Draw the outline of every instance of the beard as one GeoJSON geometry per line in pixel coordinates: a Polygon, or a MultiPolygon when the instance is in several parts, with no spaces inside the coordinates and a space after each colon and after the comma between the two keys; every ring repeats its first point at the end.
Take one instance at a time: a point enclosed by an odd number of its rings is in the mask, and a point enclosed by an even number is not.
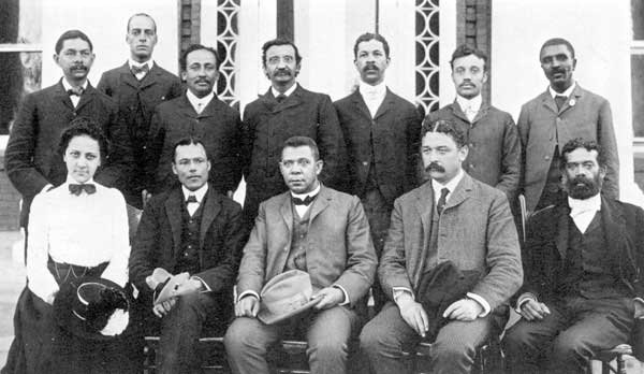
{"type": "Polygon", "coordinates": [[[595,174],[592,178],[581,177],[567,178],[566,182],[564,187],[570,197],[575,199],[584,200],[599,194],[603,183],[603,178],[599,174],[595,174]]]}

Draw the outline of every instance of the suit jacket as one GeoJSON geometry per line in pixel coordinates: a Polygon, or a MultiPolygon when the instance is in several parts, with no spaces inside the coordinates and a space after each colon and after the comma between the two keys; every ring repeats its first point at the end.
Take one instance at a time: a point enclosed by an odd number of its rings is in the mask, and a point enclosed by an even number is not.
{"type": "Polygon", "coordinates": [[[103,74],[97,86],[98,90],[103,92],[114,99],[118,106],[119,114],[124,121],[128,131],[135,162],[128,178],[129,184],[126,198],[130,204],[141,207],[141,190],[145,187],[144,168],[144,152],[151,119],[153,112],[157,105],[165,101],[181,96],[182,92],[182,86],[179,78],[155,63],[148,73],[140,82],[131,71],[127,61],[124,65],[108,71],[103,74]]]}
{"type": "Polygon", "coordinates": [[[118,188],[122,191],[126,184],[127,176],[132,160],[128,137],[123,123],[118,118],[116,106],[112,99],[95,89],[89,83],[75,109],[61,81],[54,85],[27,95],[21,104],[5,152],[5,167],[10,180],[23,197],[23,205],[21,215],[21,226],[27,227],[29,208],[34,197],[48,184],[58,186],[66,180],[67,172],[62,156],[58,151],[60,136],[74,118],[81,116],[91,118],[101,126],[110,144],[110,152],[103,161],[95,180],[103,185],[118,188]]]}
{"type": "MultiPolygon", "coordinates": [[[[239,204],[209,188],[204,202],[200,234],[199,258],[200,262],[200,273],[190,275],[198,276],[223,301],[232,305],[232,291],[241,252],[246,237],[239,204]]],[[[181,188],[177,187],[169,191],[153,196],[144,210],[138,229],[130,257],[130,279],[145,298],[151,298],[153,292],[145,282],[146,277],[152,274],[154,268],[161,267],[173,273],[178,257],[181,253],[182,217],[182,209],[185,209],[185,200],[181,188]]]]}
{"type": "Polygon", "coordinates": [[[333,188],[342,187],[345,157],[345,146],[335,110],[328,95],[309,91],[298,85],[293,93],[281,103],[277,103],[271,90],[246,106],[244,113],[243,155],[244,175],[247,185],[245,209],[251,209],[255,213],[260,202],[270,197],[287,190],[278,166],[281,155],[281,147],[284,141],[295,135],[307,136],[315,140],[319,148],[324,165],[320,178],[326,184],[333,188]]]}
{"type": "MultiPolygon", "coordinates": [[[[487,301],[492,310],[504,303],[518,290],[522,283],[523,275],[518,238],[513,219],[506,196],[501,192],[465,174],[445,205],[439,221],[437,249],[439,262],[452,261],[460,271],[479,271],[483,276],[470,292],[477,294],[487,301]]],[[[378,270],[379,278],[385,294],[393,300],[393,287],[407,288],[417,293],[423,273],[432,269],[425,269],[425,263],[428,255],[434,202],[432,185],[430,181],[397,199],[392,214],[391,223],[378,270]]]]}
{"type": "Polygon", "coordinates": [[[466,134],[466,139],[469,149],[467,158],[463,164],[463,168],[470,176],[502,191],[507,195],[510,202],[514,199],[519,186],[521,159],[521,144],[516,126],[510,114],[483,103],[478,113],[471,123],[457,101],[439,110],[428,115],[425,121],[430,123],[439,119],[450,119],[466,134]]]}
{"type": "Polygon", "coordinates": [[[559,151],[569,141],[578,137],[588,140],[593,140],[599,143],[606,158],[607,172],[602,190],[605,195],[611,198],[617,199],[619,195],[618,183],[619,179],[619,162],[611,111],[609,102],[600,96],[581,88],[578,84],[559,114],[555,102],[548,90],[522,106],[518,122],[518,128],[522,144],[522,160],[523,172],[521,180],[521,188],[526,198],[528,211],[534,211],[544,188],[554,152],[555,146],[559,145],[559,151]]]}
{"type": "MultiPolygon", "coordinates": [[[[566,253],[568,249],[569,219],[570,210],[567,200],[562,200],[559,204],[540,210],[531,217],[528,223],[526,246],[524,256],[525,281],[520,293],[529,293],[543,301],[552,301],[556,296],[556,287],[564,273],[566,253]]],[[[641,272],[644,267],[642,248],[644,248],[644,212],[641,208],[602,196],[601,214],[607,245],[605,260],[610,262],[614,274],[633,292],[632,297],[644,297],[644,287],[641,280],[641,272]]]]}
{"type": "Polygon", "coordinates": [[[230,190],[234,191],[240,182],[242,169],[240,159],[241,129],[241,123],[238,112],[227,105],[216,97],[204,108],[201,114],[197,114],[187,97],[185,93],[181,97],[160,104],[156,109],[152,119],[148,143],[146,151],[146,173],[148,181],[149,190],[156,194],[179,183],[172,171],[171,164],[173,160],[174,144],[180,140],[189,137],[197,138],[203,142],[211,162],[211,168],[209,176],[209,184],[223,194],[230,190]]]}
{"type": "MultiPolygon", "coordinates": [[[[376,269],[377,260],[370,234],[368,222],[359,198],[323,186],[311,207],[306,253],[307,268],[314,288],[324,288],[335,284],[347,291],[352,307],[366,295],[373,281],[376,269]]],[[[260,206],[258,216],[248,242],[245,246],[237,283],[238,295],[250,291],[258,295],[266,282],[284,271],[287,259],[290,251],[293,232],[293,210],[290,191],[264,201],[260,206]]]]}
{"type": "Polygon", "coordinates": [[[343,189],[347,192],[363,197],[370,167],[375,167],[375,175],[379,189],[387,201],[392,205],[396,198],[418,185],[418,175],[417,170],[420,140],[421,118],[413,105],[387,89],[385,97],[373,119],[359,91],[359,90],[334,103],[347,147],[348,163],[348,185],[343,189]]]}

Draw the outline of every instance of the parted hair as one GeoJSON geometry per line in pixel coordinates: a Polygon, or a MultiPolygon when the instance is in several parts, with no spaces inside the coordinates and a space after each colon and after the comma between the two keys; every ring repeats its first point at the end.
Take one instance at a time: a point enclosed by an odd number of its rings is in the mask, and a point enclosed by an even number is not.
{"type": "Polygon", "coordinates": [[[63,47],[63,45],[66,40],[79,39],[86,41],[89,45],[90,51],[93,51],[93,45],[91,41],[87,35],[83,32],[79,30],[68,30],[63,33],[58,39],[55,45],[55,50],[56,54],[59,54],[63,47]]]}
{"type": "Polygon", "coordinates": [[[436,133],[441,133],[449,136],[455,141],[456,145],[460,148],[466,145],[465,135],[455,124],[452,120],[446,119],[440,119],[430,122],[426,119],[423,123],[421,134],[422,139],[426,134],[431,132],[436,133]]]}
{"type": "Polygon", "coordinates": [[[304,136],[294,136],[287,139],[283,144],[280,151],[280,155],[282,154],[285,148],[290,147],[296,148],[297,147],[308,146],[311,150],[315,160],[319,160],[320,158],[319,149],[316,142],[312,138],[304,136]]]}
{"type": "Polygon", "coordinates": [[[101,161],[104,161],[107,157],[109,149],[109,145],[107,140],[100,125],[92,119],[88,117],[77,117],[71,122],[69,127],[62,132],[58,149],[60,156],[64,155],[72,139],[79,136],[87,136],[97,141],[99,146],[101,161]]]}

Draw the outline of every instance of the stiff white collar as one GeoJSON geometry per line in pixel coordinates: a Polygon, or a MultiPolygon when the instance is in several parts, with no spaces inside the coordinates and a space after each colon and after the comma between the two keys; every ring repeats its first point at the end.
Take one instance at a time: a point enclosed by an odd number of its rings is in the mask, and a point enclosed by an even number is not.
{"type": "Polygon", "coordinates": [[[470,100],[459,95],[456,96],[456,100],[459,105],[463,111],[466,115],[468,110],[474,113],[478,113],[482,104],[482,97],[480,94],[470,100]]]}
{"type": "Polygon", "coordinates": [[[444,185],[433,179],[432,182],[432,186],[434,193],[434,202],[436,203],[440,197],[442,188],[448,188],[449,192],[445,200],[448,201],[457,186],[464,177],[464,173],[462,169],[459,169],[457,175],[444,185]]]}
{"type": "Polygon", "coordinates": [[[189,101],[195,110],[195,111],[200,112],[199,108],[199,104],[201,104],[201,111],[209,104],[214,97],[214,93],[212,92],[211,92],[207,95],[201,98],[199,98],[195,95],[188,89],[187,92],[187,97],[189,101]]]}
{"type": "Polygon", "coordinates": [[[553,99],[557,96],[564,96],[568,98],[570,98],[571,95],[576,86],[576,82],[573,82],[573,83],[567,90],[562,93],[559,93],[554,90],[551,86],[548,86],[548,90],[553,99]]]}
{"type": "Polygon", "coordinates": [[[149,70],[151,70],[152,69],[154,65],[154,61],[151,59],[141,63],[133,60],[130,58],[129,57],[128,62],[129,68],[131,69],[134,67],[141,68],[145,65],[147,65],[149,70]]]}
{"type": "Polygon", "coordinates": [[[190,195],[194,195],[196,199],[199,204],[202,202],[204,197],[208,190],[208,183],[206,183],[205,185],[194,191],[189,191],[186,187],[182,185],[182,190],[184,198],[184,201],[186,201],[190,195]]]}
{"type": "Polygon", "coordinates": [[[284,96],[288,97],[294,92],[297,87],[297,82],[296,82],[287,90],[283,93],[281,93],[273,87],[271,87],[272,93],[275,98],[276,98],[280,95],[284,95],[284,96]]]}

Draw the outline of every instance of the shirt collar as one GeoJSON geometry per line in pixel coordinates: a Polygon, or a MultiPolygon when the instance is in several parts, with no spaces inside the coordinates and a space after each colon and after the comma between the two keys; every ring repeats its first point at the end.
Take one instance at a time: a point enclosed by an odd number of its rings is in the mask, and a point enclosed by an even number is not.
{"type": "Polygon", "coordinates": [[[446,187],[449,191],[448,197],[455,191],[457,186],[464,177],[464,173],[462,169],[459,169],[457,175],[453,178],[446,184],[442,184],[437,181],[432,179],[432,187],[434,191],[434,195],[436,200],[441,194],[441,190],[446,187]]]}
{"type": "Polygon", "coordinates": [[[307,193],[301,194],[297,194],[291,191],[292,198],[293,197],[303,199],[307,197],[308,196],[314,196],[318,194],[321,188],[321,185],[318,181],[318,185],[314,190],[307,193]]]}
{"type": "Polygon", "coordinates": [[[284,96],[288,97],[294,92],[297,87],[297,82],[296,82],[286,91],[283,93],[281,93],[271,86],[271,90],[274,97],[276,98],[280,95],[284,95],[284,96]]]}
{"type": "Polygon", "coordinates": [[[204,197],[208,190],[208,183],[205,184],[200,188],[194,191],[189,191],[186,187],[182,185],[182,190],[184,198],[184,201],[186,201],[190,195],[194,195],[198,203],[202,202],[204,197]]]}
{"type": "Polygon", "coordinates": [[[199,103],[203,104],[203,108],[205,108],[210,102],[214,97],[214,92],[209,93],[209,94],[202,98],[199,98],[195,95],[188,89],[187,92],[187,98],[194,108],[198,108],[197,107],[199,103]]]}
{"type": "Polygon", "coordinates": [[[475,112],[479,111],[482,104],[482,97],[480,94],[475,97],[471,99],[468,99],[463,97],[459,95],[456,96],[456,100],[459,105],[464,112],[469,108],[471,110],[475,112]]]}
{"type": "MultiPolygon", "coordinates": [[[[67,175],[66,179],[65,184],[69,185],[70,184],[81,184],[75,180],[69,175],[67,175]]],[[[92,184],[97,185],[97,183],[92,179],[94,178],[90,178],[89,180],[82,184],[92,184]]]]}
{"type": "MultiPolygon", "coordinates": [[[[73,88],[72,87],[70,83],[63,77],[62,79],[62,83],[65,90],[66,91],[67,91],[73,88]]],[[[81,86],[83,89],[84,92],[87,88],[88,84],[88,81],[87,78],[81,86]]]]}
{"type": "Polygon", "coordinates": [[[548,90],[553,99],[557,96],[564,96],[568,98],[570,98],[573,91],[576,87],[576,82],[573,81],[573,83],[567,90],[562,93],[559,93],[555,91],[554,90],[551,86],[548,86],[548,90]]]}
{"type": "Polygon", "coordinates": [[[376,97],[385,97],[387,87],[384,81],[379,84],[375,85],[371,85],[367,84],[360,80],[359,85],[359,90],[363,97],[367,96],[376,97]]]}
{"type": "Polygon", "coordinates": [[[587,212],[595,212],[601,210],[601,197],[599,193],[589,198],[582,200],[568,197],[568,202],[571,209],[570,216],[575,216],[582,213],[587,212]]]}
{"type": "Polygon", "coordinates": [[[128,60],[128,64],[131,70],[134,66],[141,68],[145,65],[147,65],[149,70],[153,69],[154,63],[152,59],[150,59],[142,63],[135,61],[130,58],[128,60]]]}

